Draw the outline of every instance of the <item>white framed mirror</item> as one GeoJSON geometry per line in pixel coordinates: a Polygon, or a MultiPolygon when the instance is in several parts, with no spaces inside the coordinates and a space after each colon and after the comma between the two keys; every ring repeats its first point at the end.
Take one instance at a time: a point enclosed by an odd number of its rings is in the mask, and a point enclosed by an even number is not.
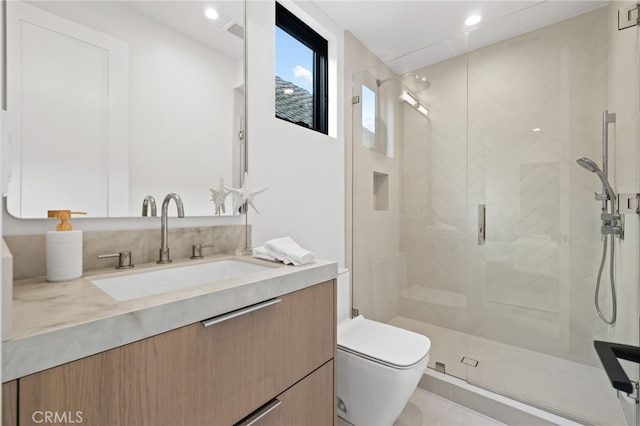
{"type": "MultiPolygon", "coordinates": [[[[7,1],[7,110],[4,117],[10,137],[11,173],[7,196],[7,210],[17,218],[44,218],[50,209],[68,209],[87,212],[87,217],[141,217],[143,200],[149,195],[155,199],[159,209],[165,195],[173,191],[182,197],[187,216],[209,216],[217,214],[210,189],[218,190],[222,178],[225,186],[240,187],[244,162],[244,1],[46,1],[7,1]],[[216,19],[205,16],[207,9],[215,9],[216,19]]],[[[230,194],[220,214],[233,215],[233,200],[230,194]]]]}

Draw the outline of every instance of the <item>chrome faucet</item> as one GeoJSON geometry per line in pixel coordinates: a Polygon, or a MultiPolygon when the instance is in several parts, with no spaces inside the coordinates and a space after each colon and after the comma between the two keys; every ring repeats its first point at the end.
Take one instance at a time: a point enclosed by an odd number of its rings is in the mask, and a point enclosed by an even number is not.
{"type": "Polygon", "coordinates": [[[176,193],[170,193],[165,196],[162,204],[161,221],[161,247],[159,250],[159,260],[156,262],[160,264],[172,262],[168,246],[168,206],[171,199],[173,199],[177,205],[178,217],[183,219],[184,215],[183,203],[181,199],[176,193]]]}
{"type": "Polygon", "coordinates": [[[156,218],[157,214],[156,202],[153,196],[149,195],[148,195],[144,198],[142,206],[142,216],[148,216],[148,209],[150,206],[150,215],[156,218]]]}

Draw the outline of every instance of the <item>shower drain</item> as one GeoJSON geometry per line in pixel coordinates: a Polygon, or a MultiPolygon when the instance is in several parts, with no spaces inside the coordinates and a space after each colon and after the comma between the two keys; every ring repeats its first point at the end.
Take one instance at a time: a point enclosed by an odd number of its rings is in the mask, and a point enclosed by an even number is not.
{"type": "Polygon", "coordinates": [[[461,359],[461,363],[475,368],[478,364],[480,362],[476,360],[465,356],[461,359]]]}

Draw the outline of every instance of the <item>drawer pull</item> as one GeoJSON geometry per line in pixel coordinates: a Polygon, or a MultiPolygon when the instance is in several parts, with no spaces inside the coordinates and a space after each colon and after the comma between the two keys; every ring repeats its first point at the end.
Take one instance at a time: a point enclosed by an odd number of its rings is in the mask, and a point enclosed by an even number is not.
{"type": "Polygon", "coordinates": [[[281,401],[276,398],[266,404],[257,411],[246,418],[242,421],[236,424],[235,426],[252,426],[258,422],[276,408],[281,405],[282,401],[281,401]]]}
{"type": "Polygon", "coordinates": [[[202,322],[203,326],[207,327],[247,314],[267,307],[281,302],[281,298],[277,298],[273,299],[270,299],[266,301],[230,312],[210,319],[202,322]]]}

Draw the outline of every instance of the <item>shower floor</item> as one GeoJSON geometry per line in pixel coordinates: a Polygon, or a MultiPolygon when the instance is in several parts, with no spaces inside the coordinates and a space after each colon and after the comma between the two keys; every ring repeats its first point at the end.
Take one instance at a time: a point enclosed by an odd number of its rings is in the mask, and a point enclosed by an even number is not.
{"type": "Polygon", "coordinates": [[[432,342],[429,367],[436,369],[435,362],[445,363],[446,373],[466,380],[470,383],[489,389],[493,391],[575,419],[588,424],[605,425],[622,425],[626,423],[619,401],[603,370],[563,359],[474,336],[396,315],[389,323],[396,326],[426,335],[432,342]],[[460,362],[466,356],[478,361],[477,367],[470,367],[460,362]]]}

